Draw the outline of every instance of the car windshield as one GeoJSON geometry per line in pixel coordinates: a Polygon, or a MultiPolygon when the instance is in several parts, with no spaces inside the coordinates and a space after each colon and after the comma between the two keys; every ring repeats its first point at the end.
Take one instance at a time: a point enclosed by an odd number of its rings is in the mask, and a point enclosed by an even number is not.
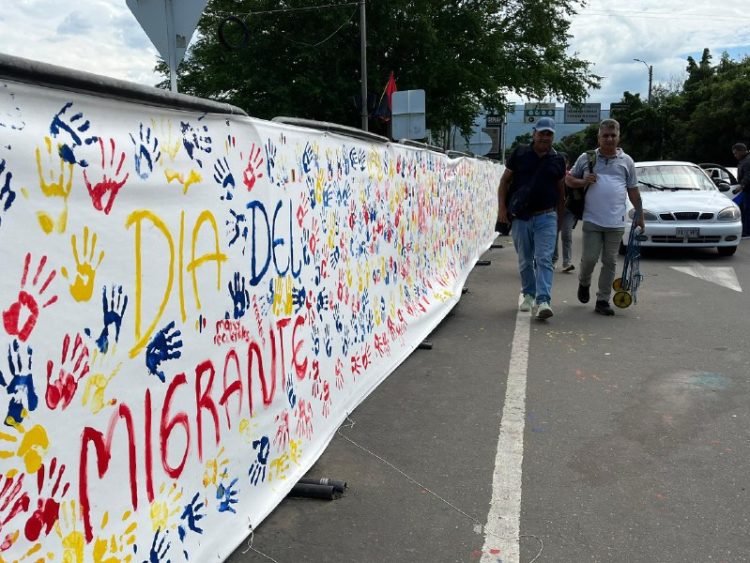
{"type": "Polygon", "coordinates": [[[714,184],[700,168],[693,166],[681,164],[664,164],[660,165],[636,167],[639,186],[642,191],[681,191],[686,190],[709,191],[718,190],[714,184]]]}

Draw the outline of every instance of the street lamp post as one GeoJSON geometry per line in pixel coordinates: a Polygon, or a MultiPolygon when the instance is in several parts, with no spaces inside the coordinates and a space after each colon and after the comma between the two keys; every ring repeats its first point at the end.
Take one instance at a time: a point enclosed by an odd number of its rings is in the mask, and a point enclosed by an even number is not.
{"type": "Polygon", "coordinates": [[[633,60],[637,62],[642,62],[646,67],[648,71],[648,103],[651,104],[652,98],[652,84],[653,70],[653,66],[640,59],[634,58],[633,60]]]}

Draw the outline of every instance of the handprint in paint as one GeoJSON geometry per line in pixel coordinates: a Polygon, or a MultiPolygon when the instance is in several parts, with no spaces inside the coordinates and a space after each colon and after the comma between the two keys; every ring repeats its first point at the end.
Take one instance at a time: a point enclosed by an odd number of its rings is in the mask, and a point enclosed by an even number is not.
{"type": "Polygon", "coordinates": [[[117,400],[113,398],[107,399],[105,397],[108,385],[117,374],[122,366],[122,362],[118,362],[110,372],[113,355],[100,354],[98,350],[94,350],[90,366],[90,373],[86,380],[86,384],[82,399],[82,405],[88,407],[92,414],[96,414],[106,407],[116,404],[117,400]]]}
{"type": "Polygon", "coordinates": [[[216,183],[222,187],[224,191],[220,198],[222,200],[232,201],[233,197],[233,192],[236,186],[235,180],[226,157],[223,157],[218,159],[214,165],[214,174],[213,176],[216,183]]]}
{"type": "MultiPolygon", "coordinates": [[[[16,197],[16,192],[11,188],[12,172],[7,168],[7,164],[5,158],[0,161],[0,212],[5,213],[9,210],[16,197]]],[[[2,226],[2,215],[0,215],[0,226],[2,226]]]]}
{"type": "Polygon", "coordinates": [[[4,472],[7,477],[12,477],[21,472],[35,474],[42,466],[46,452],[49,447],[49,439],[45,429],[38,424],[33,426],[28,430],[21,424],[8,417],[5,421],[6,425],[12,428],[15,433],[9,431],[0,433],[0,459],[4,460],[4,472]]]}
{"type": "MultiPolygon", "coordinates": [[[[43,154],[39,146],[35,150],[35,156],[40,189],[47,202],[51,203],[55,200],[62,200],[61,209],[53,213],[46,211],[37,211],[37,218],[40,226],[45,234],[50,234],[54,232],[61,233],[65,231],[67,225],[68,209],[68,199],[72,190],[73,164],[68,163],[53,150],[52,141],[49,137],[44,137],[44,150],[48,164],[46,175],[42,165],[43,154]]],[[[22,193],[27,196],[29,195],[22,189],[22,193]]]]}
{"type": "Polygon", "coordinates": [[[262,436],[261,438],[253,441],[252,444],[253,449],[257,451],[256,458],[251,465],[249,471],[250,482],[255,486],[260,482],[264,482],[266,477],[267,471],[268,458],[270,453],[270,442],[268,436],[262,436]]]}
{"type": "MultiPolygon", "coordinates": [[[[75,279],[69,287],[70,295],[78,302],[82,302],[89,301],[93,293],[96,271],[101,264],[104,257],[104,252],[100,251],[97,262],[96,257],[97,233],[92,233],[89,241],[89,231],[88,227],[84,227],[81,252],[79,252],[76,235],[71,235],[71,244],[75,265],[75,279]]],[[[66,267],[61,267],[61,275],[66,279],[70,280],[70,275],[66,267]]]]}
{"type": "Polygon", "coordinates": [[[7,357],[8,371],[4,373],[0,369],[0,386],[4,387],[10,398],[7,414],[4,420],[5,424],[10,426],[22,423],[25,417],[38,406],[38,398],[34,386],[32,368],[32,360],[33,352],[30,346],[26,347],[25,354],[21,347],[18,340],[14,339],[13,343],[8,345],[8,353],[7,357]]]}
{"type": "Polygon", "coordinates": [[[59,155],[66,162],[72,165],[77,164],[84,168],[88,166],[88,162],[75,156],[76,151],[84,145],[90,145],[99,139],[90,133],[91,124],[89,120],[85,119],[82,112],[75,113],[67,111],[73,106],[73,102],[67,102],[53,118],[50,127],[50,134],[59,142],[59,155]]]}
{"type": "Polygon", "coordinates": [[[161,527],[155,531],[148,557],[143,563],[162,563],[166,558],[166,563],[171,563],[167,556],[172,543],[167,540],[169,534],[169,530],[167,530],[162,534],[161,527]]]}
{"type": "Polygon", "coordinates": [[[131,132],[130,137],[135,147],[134,157],[136,174],[142,179],[147,179],[153,171],[155,163],[159,161],[161,157],[161,152],[159,148],[159,142],[155,134],[152,134],[152,129],[146,125],[145,130],[142,122],[139,128],[139,139],[137,140],[131,132]]]}
{"type": "MultiPolygon", "coordinates": [[[[235,478],[227,485],[225,485],[223,479],[219,484],[216,491],[216,499],[220,501],[216,509],[220,512],[228,512],[236,513],[235,509],[232,505],[237,503],[238,490],[235,487],[239,479],[235,478]]],[[[222,474],[222,478],[227,478],[227,473],[222,474]]]]}
{"type": "Polygon", "coordinates": [[[196,127],[187,122],[180,122],[183,144],[191,160],[195,161],[202,169],[203,165],[203,158],[212,152],[212,140],[208,133],[208,129],[207,125],[200,125],[196,127]]]}
{"type": "Polygon", "coordinates": [[[128,302],[128,296],[124,294],[122,286],[112,286],[109,301],[107,298],[107,288],[103,285],[102,292],[103,322],[103,329],[96,341],[97,347],[100,352],[104,354],[108,351],[110,346],[119,340],[120,330],[128,302]],[[112,336],[110,328],[114,329],[114,340],[111,341],[112,336]]]}
{"type": "Polygon", "coordinates": [[[229,282],[228,287],[230,296],[233,302],[233,319],[239,319],[243,317],[250,306],[250,294],[248,289],[246,286],[246,280],[244,276],[240,276],[239,272],[234,273],[234,280],[229,282]]]}
{"type": "Polygon", "coordinates": [[[261,148],[257,146],[253,143],[250,149],[245,169],[243,172],[243,182],[249,193],[254,187],[257,180],[263,176],[261,169],[264,160],[261,154],[261,148]]]}
{"type": "MultiPolygon", "coordinates": [[[[39,303],[44,299],[44,293],[55,278],[57,272],[53,269],[39,286],[47,260],[47,256],[42,257],[32,278],[30,291],[33,288],[37,296],[35,297],[25,289],[29,276],[29,269],[31,262],[31,254],[27,253],[25,257],[24,266],[21,282],[21,286],[16,301],[9,306],[2,314],[4,327],[7,333],[12,336],[16,336],[23,342],[27,340],[35,327],[39,317],[40,311],[39,303]]],[[[57,301],[58,297],[54,295],[44,302],[41,308],[45,309],[57,301]]]]}
{"type": "MultiPolygon", "coordinates": [[[[245,214],[239,214],[232,209],[230,209],[231,218],[226,221],[226,226],[230,228],[229,231],[231,238],[228,243],[228,246],[233,246],[241,237],[245,242],[247,240],[249,232],[249,228],[245,214]]],[[[242,248],[243,255],[245,251],[245,244],[242,248]]]]}
{"type": "Polygon", "coordinates": [[[147,346],[145,359],[147,368],[149,373],[156,376],[163,382],[165,382],[165,375],[163,371],[159,369],[162,362],[181,357],[182,354],[181,349],[184,343],[179,338],[181,335],[181,331],[175,329],[175,322],[171,321],[154,336],[147,346]]]}
{"type": "Polygon", "coordinates": [[[51,460],[46,473],[44,464],[37,473],[37,506],[28,519],[24,529],[26,538],[30,541],[36,541],[42,534],[49,535],[59,518],[60,504],[60,499],[66,495],[70,485],[67,480],[63,481],[66,467],[64,464],[59,464],[56,457],[51,460]]]}
{"type": "Polygon", "coordinates": [[[25,491],[22,484],[26,475],[22,474],[18,477],[4,476],[0,481],[0,521],[0,552],[10,549],[20,535],[18,527],[13,521],[18,515],[28,511],[30,503],[29,494],[25,491]]]}
{"type": "Polygon", "coordinates": [[[198,502],[201,493],[195,493],[190,502],[186,504],[180,517],[181,522],[178,526],[178,534],[182,542],[189,531],[199,534],[203,534],[203,529],[198,526],[198,522],[205,516],[201,513],[204,507],[204,502],[198,502]]]}
{"type": "Polygon", "coordinates": [[[47,406],[54,411],[60,405],[61,410],[65,410],[71,402],[78,388],[78,384],[89,372],[89,349],[84,343],[80,334],[76,334],[72,349],[70,334],[65,334],[63,341],[59,371],[57,377],[53,380],[54,363],[51,359],[47,361],[47,388],[45,396],[47,406]]]}
{"type": "Polygon", "coordinates": [[[106,149],[104,139],[100,138],[98,142],[101,156],[100,163],[101,169],[95,177],[92,168],[83,170],[84,181],[94,208],[99,211],[103,211],[105,215],[109,214],[120,190],[125,184],[129,177],[129,172],[122,175],[123,166],[126,156],[124,151],[118,153],[114,139],[110,139],[106,149]],[[91,180],[88,173],[92,169],[91,180]]]}

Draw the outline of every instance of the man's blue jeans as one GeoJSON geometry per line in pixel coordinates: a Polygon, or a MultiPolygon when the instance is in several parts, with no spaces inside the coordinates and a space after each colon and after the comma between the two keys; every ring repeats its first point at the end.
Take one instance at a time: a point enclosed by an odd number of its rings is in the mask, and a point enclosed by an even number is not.
{"type": "Polygon", "coordinates": [[[550,211],[542,214],[533,216],[527,220],[513,219],[511,234],[517,254],[523,294],[534,296],[537,304],[550,303],[553,274],[552,256],[555,248],[557,237],[557,211],[550,211]]]}

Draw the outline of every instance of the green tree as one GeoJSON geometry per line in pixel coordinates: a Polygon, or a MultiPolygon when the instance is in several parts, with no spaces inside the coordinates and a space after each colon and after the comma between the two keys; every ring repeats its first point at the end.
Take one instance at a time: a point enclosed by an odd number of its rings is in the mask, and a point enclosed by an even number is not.
{"type": "MultiPolygon", "coordinates": [[[[538,0],[370,0],[367,4],[367,41],[368,91],[380,98],[389,73],[394,71],[399,90],[425,89],[427,104],[427,125],[436,133],[447,132],[454,123],[467,135],[481,106],[489,111],[502,111],[510,93],[538,99],[552,97],[577,102],[585,100],[588,89],[598,87],[601,78],[591,73],[589,63],[567,53],[570,20],[580,3],[575,0],[561,0],[552,4],[538,0]]],[[[231,103],[262,119],[286,115],[359,126],[360,58],[359,6],[349,0],[211,0],[198,25],[199,36],[178,71],[179,91],[231,103]],[[228,49],[219,39],[217,28],[230,16],[240,17],[249,33],[249,41],[244,49],[228,49]],[[333,7],[311,9],[322,4],[333,7]]],[[[233,22],[224,24],[225,36],[236,38],[241,26],[233,22]]],[[[383,124],[373,118],[370,129],[385,131],[383,124]]],[[[156,68],[166,76],[169,72],[162,61],[156,68]]]]}

